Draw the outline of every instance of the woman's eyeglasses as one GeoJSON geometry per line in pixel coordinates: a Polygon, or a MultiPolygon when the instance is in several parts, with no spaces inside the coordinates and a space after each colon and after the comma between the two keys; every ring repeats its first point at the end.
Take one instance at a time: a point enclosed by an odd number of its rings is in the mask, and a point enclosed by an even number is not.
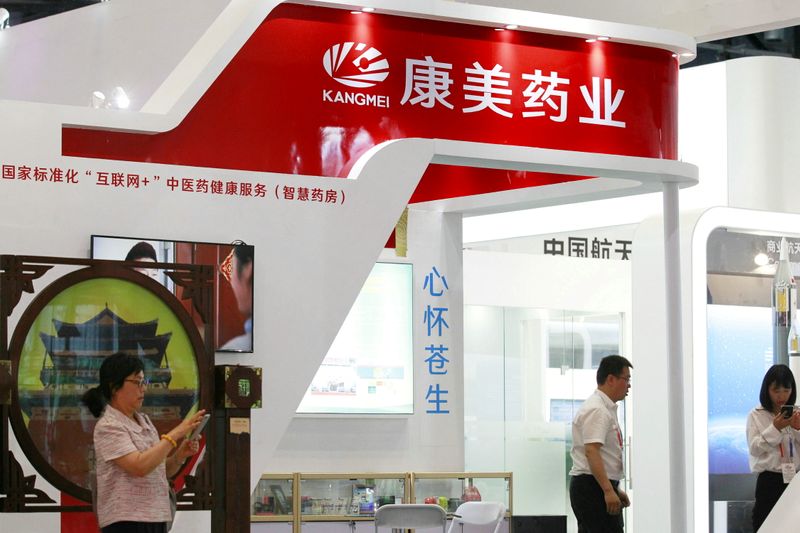
{"type": "Polygon", "coordinates": [[[139,388],[144,388],[148,386],[150,382],[150,380],[146,378],[142,379],[136,379],[128,378],[123,381],[131,383],[135,385],[139,388]]]}

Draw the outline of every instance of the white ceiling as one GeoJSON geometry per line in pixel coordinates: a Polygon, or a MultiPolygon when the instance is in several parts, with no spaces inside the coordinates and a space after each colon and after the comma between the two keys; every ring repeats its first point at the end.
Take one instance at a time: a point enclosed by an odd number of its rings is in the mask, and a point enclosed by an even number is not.
{"type": "Polygon", "coordinates": [[[796,0],[578,0],[484,0],[472,1],[454,0],[470,3],[504,7],[641,25],[674,30],[694,37],[698,42],[702,42],[789,26],[800,25],[800,3],[796,0]]]}
{"type": "MultiPolygon", "coordinates": [[[[228,8],[239,10],[258,4],[259,0],[119,0],[105,2],[19,25],[0,32],[0,99],[19,100],[81,106],[89,105],[92,91],[99,90],[108,93],[116,85],[124,87],[131,100],[131,109],[140,109],[222,12],[228,8]]],[[[651,26],[676,30],[702,41],[774,28],[800,24],[800,0],[603,0],[480,0],[481,4],[651,26]]],[[[381,5],[381,0],[366,0],[355,4],[381,5]]]]}

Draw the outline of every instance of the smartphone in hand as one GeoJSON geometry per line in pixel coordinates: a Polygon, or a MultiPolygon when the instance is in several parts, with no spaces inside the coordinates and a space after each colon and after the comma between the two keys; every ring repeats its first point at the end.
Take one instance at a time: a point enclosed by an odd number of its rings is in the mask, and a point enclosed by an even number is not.
{"type": "Polygon", "coordinates": [[[790,419],[793,414],[795,406],[793,405],[783,405],[781,408],[781,413],[784,419],[790,419]]]}
{"type": "Polygon", "coordinates": [[[199,437],[210,418],[210,413],[203,414],[203,416],[199,424],[197,425],[188,438],[193,441],[199,437]]]}

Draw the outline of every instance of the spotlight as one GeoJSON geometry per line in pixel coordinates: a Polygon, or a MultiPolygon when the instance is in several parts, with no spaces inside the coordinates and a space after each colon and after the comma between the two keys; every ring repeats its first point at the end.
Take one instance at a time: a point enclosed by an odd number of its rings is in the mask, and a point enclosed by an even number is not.
{"type": "Polygon", "coordinates": [[[122,87],[118,86],[112,90],[111,95],[111,100],[109,106],[116,109],[126,109],[130,106],[130,101],[127,95],[122,87]]]}
{"type": "Polygon", "coordinates": [[[518,29],[518,25],[514,24],[509,24],[504,27],[508,30],[514,30],[518,29]]]}
{"type": "Polygon", "coordinates": [[[93,91],[91,98],[91,107],[97,109],[106,107],[106,98],[104,94],[100,91],[93,91]]]}

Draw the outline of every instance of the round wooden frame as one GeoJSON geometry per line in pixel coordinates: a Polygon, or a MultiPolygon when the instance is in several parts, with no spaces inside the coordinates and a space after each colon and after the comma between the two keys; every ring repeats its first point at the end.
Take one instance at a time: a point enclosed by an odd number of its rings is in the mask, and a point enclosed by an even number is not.
{"type": "Polygon", "coordinates": [[[173,312],[186,333],[193,351],[198,371],[199,387],[199,403],[201,407],[211,405],[211,399],[208,395],[210,384],[209,373],[202,370],[211,367],[212,361],[208,360],[204,342],[193,320],[176,297],[162,285],[151,278],[135,271],[131,268],[117,265],[110,262],[104,262],[68,273],[56,280],[39,292],[22,314],[11,338],[9,353],[12,363],[12,402],[9,416],[12,428],[19,443],[34,468],[51,484],[58,489],[74,497],[87,502],[92,502],[91,491],[67,479],[44,458],[35,444],[24,422],[19,401],[18,381],[19,377],[19,363],[24,342],[33,323],[45,307],[62,292],[79,283],[95,279],[108,278],[129,281],[151,292],[173,312]]]}

